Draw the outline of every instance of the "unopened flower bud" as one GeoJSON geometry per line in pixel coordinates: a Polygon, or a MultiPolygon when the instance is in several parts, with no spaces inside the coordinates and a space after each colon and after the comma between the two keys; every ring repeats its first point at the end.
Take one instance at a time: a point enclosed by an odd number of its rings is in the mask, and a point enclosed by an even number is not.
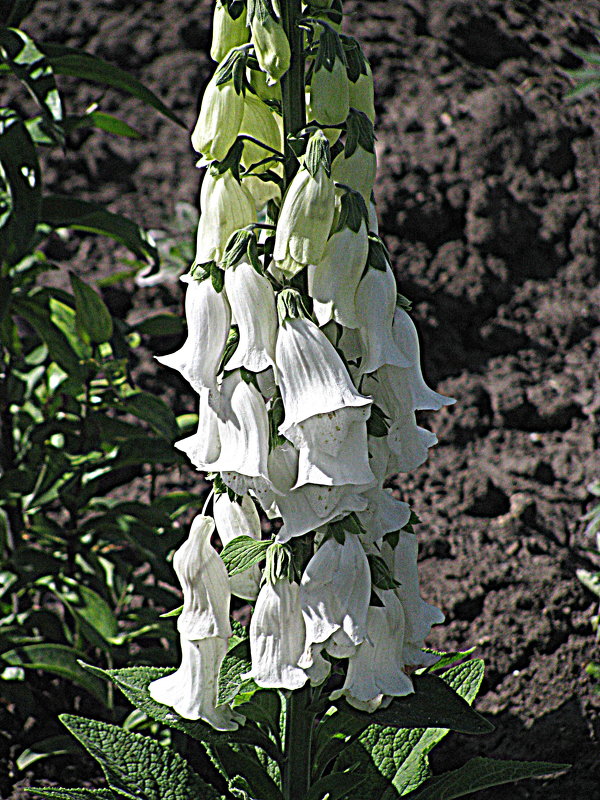
{"type": "Polygon", "coordinates": [[[209,83],[203,96],[198,119],[191,137],[192,147],[210,161],[214,160],[222,161],[237,138],[244,113],[244,95],[237,92],[232,81],[217,84],[216,74],[209,83]]]}
{"type": "Polygon", "coordinates": [[[256,221],[256,210],[254,202],[250,194],[236,179],[230,171],[214,176],[209,169],[204,177],[200,194],[201,213],[197,234],[196,264],[202,264],[212,261],[221,262],[225,247],[232,233],[256,221]]]}
{"type": "Polygon", "coordinates": [[[213,18],[212,40],[210,54],[212,59],[217,62],[221,62],[231,48],[245,44],[248,40],[249,36],[246,20],[246,9],[243,8],[241,14],[234,20],[221,0],[216,0],[213,18]]]}
{"type": "Polygon", "coordinates": [[[252,17],[251,27],[252,41],[254,45],[256,57],[262,70],[267,73],[271,82],[277,82],[289,69],[291,57],[290,44],[280,21],[276,20],[267,12],[261,20],[257,14],[252,17]]]}

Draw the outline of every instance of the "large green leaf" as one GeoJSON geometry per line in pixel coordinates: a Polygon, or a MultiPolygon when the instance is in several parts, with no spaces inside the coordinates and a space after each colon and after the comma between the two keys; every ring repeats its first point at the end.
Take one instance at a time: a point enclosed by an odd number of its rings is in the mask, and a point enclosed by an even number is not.
{"type": "Polygon", "coordinates": [[[229,703],[240,693],[253,693],[259,689],[252,679],[243,679],[242,675],[250,670],[252,666],[250,656],[249,643],[246,638],[228,651],[222,664],[219,676],[219,686],[218,703],[229,703]]]}
{"type": "Polygon", "coordinates": [[[154,431],[168,441],[171,442],[180,434],[176,419],[171,409],[163,400],[149,393],[140,391],[128,396],[125,402],[119,405],[120,409],[132,414],[149,423],[154,431]]]}
{"type": "Polygon", "coordinates": [[[131,220],[107,210],[98,204],[60,195],[48,195],[43,198],[40,211],[40,221],[54,228],[68,228],[106,236],[129,248],[135,255],[153,264],[158,262],[159,256],[155,243],[146,231],[131,220]]]}
{"type": "Polygon", "coordinates": [[[64,144],[64,133],[61,124],[63,118],[62,105],[52,69],[44,54],[40,51],[33,40],[21,30],[8,28],[0,28],[0,60],[7,64],[15,75],[27,88],[41,109],[44,125],[51,138],[58,144],[64,144]]]}
{"type": "Polygon", "coordinates": [[[113,332],[113,321],[109,310],[99,295],[89,286],[80,279],[71,271],[69,275],[75,301],[75,310],[78,327],[85,332],[93,344],[101,344],[108,341],[111,337],[113,332]]]}
{"type": "Polygon", "coordinates": [[[461,767],[448,773],[432,778],[419,790],[409,795],[410,800],[453,800],[470,794],[476,791],[521,780],[527,778],[545,776],[568,769],[573,765],[545,762],[502,761],[495,759],[480,757],[475,757],[461,767]]]}
{"type": "Polygon", "coordinates": [[[39,217],[41,198],[41,174],[35,146],[22,119],[12,109],[2,108],[0,112],[0,163],[2,167],[1,177],[0,218],[2,222],[0,229],[0,260],[4,259],[11,264],[17,264],[29,250],[39,217]]]}
{"type": "Polygon", "coordinates": [[[182,757],[152,739],[103,722],[62,714],[60,720],[99,763],[111,788],[131,800],[189,800],[193,797],[205,800],[219,800],[220,795],[194,772],[182,757]]]}
{"type": "Polygon", "coordinates": [[[53,800],[115,800],[116,796],[110,789],[73,789],[69,788],[29,787],[28,793],[53,800]]]}
{"type": "Polygon", "coordinates": [[[60,45],[44,43],[43,50],[56,73],[101,83],[124,91],[148,104],[182,127],[186,127],[185,123],[150,90],[127,72],[93,55],[71,48],[60,45]]]}
{"type": "Polygon", "coordinates": [[[105,706],[107,701],[107,695],[104,683],[99,678],[90,674],[80,666],[79,661],[83,654],[68,646],[57,644],[31,644],[18,647],[3,653],[1,657],[3,661],[12,666],[19,666],[29,669],[38,669],[58,675],[72,681],[89,692],[105,706]]]}
{"type": "Polygon", "coordinates": [[[267,549],[274,543],[270,540],[256,540],[249,536],[244,535],[237,536],[226,545],[221,553],[221,557],[227,568],[229,576],[233,576],[245,571],[265,558],[267,549]]]}
{"type": "Polygon", "coordinates": [[[106,647],[106,643],[113,642],[118,633],[118,624],[112,609],[106,601],[96,592],[79,582],[67,577],[61,578],[68,591],[56,592],[81,625],[82,632],[93,645],[101,648],[106,647]]]}

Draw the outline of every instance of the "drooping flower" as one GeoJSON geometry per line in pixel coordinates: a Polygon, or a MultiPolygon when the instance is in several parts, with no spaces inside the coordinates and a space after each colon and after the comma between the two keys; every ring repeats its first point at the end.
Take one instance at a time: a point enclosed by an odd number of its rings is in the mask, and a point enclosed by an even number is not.
{"type": "MultiPolygon", "coordinates": [[[[358,518],[366,530],[362,540],[369,543],[377,542],[388,533],[398,531],[406,525],[410,518],[410,508],[408,504],[394,498],[389,490],[378,488],[373,488],[363,492],[368,501],[367,509],[358,513],[358,518]]],[[[385,477],[389,477],[390,472],[386,472],[385,477]]],[[[386,460],[386,471],[388,465],[386,460]]]]}
{"type": "Polygon", "coordinates": [[[210,464],[215,463],[219,456],[221,448],[219,432],[219,419],[215,407],[219,407],[219,398],[214,396],[208,388],[201,388],[199,395],[198,425],[195,433],[188,437],[175,443],[175,447],[185,453],[193,465],[198,469],[208,468],[210,464]]]}
{"type": "MultiPolygon", "coordinates": [[[[261,536],[260,520],[255,505],[249,495],[245,495],[240,502],[230,499],[226,491],[214,497],[213,512],[218,534],[224,546],[237,537],[243,535],[259,540],[261,536]]],[[[231,593],[244,599],[255,600],[258,594],[261,576],[261,571],[258,564],[239,574],[229,577],[231,593]]]]}
{"type": "Polygon", "coordinates": [[[291,690],[300,688],[306,683],[308,676],[298,663],[304,649],[305,637],[305,627],[300,606],[299,585],[286,579],[279,579],[273,584],[267,581],[261,588],[252,617],[250,625],[250,646],[252,662],[252,670],[244,677],[251,677],[262,688],[281,688],[291,690]]]}
{"type": "Polygon", "coordinates": [[[237,138],[243,117],[244,107],[244,95],[238,92],[232,81],[219,83],[217,72],[208,84],[202,99],[199,115],[191,137],[192,145],[196,151],[205,157],[207,161],[222,161],[237,138]]]}
{"type": "Polygon", "coordinates": [[[309,103],[307,114],[309,120],[315,119],[322,126],[337,125],[346,121],[349,110],[349,89],[345,63],[340,57],[332,59],[331,70],[321,66],[314,69],[309,90],[309,103]]]}
{"type": "Polygon", "coordinates": [[[237,181],[230,170],[214,176],[210,169],[206,172],[201,186],[200,199],[201,214],[197,231],[195,264],[204,264],[214,260],[219,264],[222,260],[225,247],[232,233],[256,221],[256,211],[253,199],[247,189],[237,181]]]}
{"type": "Polygon", "coordinates": [[[231,311],[225,294],[216,292],[208,279],[197,281],[189,275],[185,275],[180,279],[186,283],[185,311],[188,329],[188,335],[182,347],[172,354],[156,357],[159,362],[178,371],[190,384],[199,395],[204,388],[211,390],[215,390],[217,372],[223,353],[229,332],[231,319],[231,311]]]}
{"type": "Polygon", "coordinates": [[[219,671],[227,650],[227,640],[220,637],[211,637],[193,641],[181,636],[182,659],[180,667],[173,673],[152,682],[149,686],[149,693],[154,701],[170,707],[184,719],[205,721],[218,731],[235,731],[244,721],[244,717],[233,711],[226,705],[217,705],[219,671]]]}
{"type": "Polygon", "coordinates": [[[367,624],[369,638],[359,645],[354,655],[349,658],[347,674],[343,687],[331,693],[330,697],[333,701],[343,695],[350,704],[358,709],[371,712],[379,708],[387,696],[404,696],[414,692],[412,682],[404,670],[404,658],[403,649],[405,625],[405,617],[402,605],[393,590],[376,590],[383,603],[383,607],[369,606],[367,624]]]}
{"type": "MultiPolygon", "coordinates": [[[[259,98],[247,93],[245,97],[244,112],[238,135],[245,135],[250,136],[278,151],[282,151],[282,132],[275,113],[259,98]]],[[[243,167],[247,169],[253,165],[267,158],[271,155],[269,151],[252,141],[245,140],[241,162],[243,167]]],[[[270,161],[258,168],[264,171],[274,164],[270,161]]]]}
{"type": "Polygon", "coordinates": [[[254,46],[256,58],[262,71],[267,73],[271,82],[275,83],[289,70],[291,55],[290,44],[279,18],[274,18],[261,0],[253,0],[253,13],[249,14],[252,42],[254,46]]]}
{"type": "Polygon", "coordinates": [[[212,59],[217,62],[221,62],[231,48],[245,44],[248,40],[249,34],[246,22],[246,10],[244,6],[239,16],[233,19],[227,8],[220,0],[216,0],[213,16],[212,39],[210,53],[212,59]]]}
{"type": "Polygon", "coordinates": [[[260,372],[274,365],[275,349],[277,330],[277,316],[274,293],[269,281],[248,262],[242,261],[235,266],[225,270],[225,289],[239,333],[239,343],[227,366],[228,370],[243,367],[253,372],[260,372]]]}
{"type": "Polygon", "coordinates": [[[350,156],[346,154],[345,150],[341,151],[332,162],[332,176],[335,182],[344,184],[361,193],[367,204],[370,200],[377,171],[377,161],[375,152],[368,151],[358,144],[350,156]]]}

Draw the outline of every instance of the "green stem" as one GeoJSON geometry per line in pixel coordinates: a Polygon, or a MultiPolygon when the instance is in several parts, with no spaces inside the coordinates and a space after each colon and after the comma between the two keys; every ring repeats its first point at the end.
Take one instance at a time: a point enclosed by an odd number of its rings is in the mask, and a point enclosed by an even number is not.
{"type": "Polygon", "coordinates": [[[298,167],[297,161],[288,143],[288,136],[297,134],[306,124],[305,98],[305,63],[303,43],[303,31],[298,27],[298,23],[302,17],[301,0],[282,0],[281,5],[282,23],[290,44],[291,55],[290,68],[281,80],[282,92],[282,105],[284,128],[284,150],[286,158],[285,167],[286,186],[291,181],[298,167]]]}
{"type": "Polygon", "coordinates": [[[309,792],[312,763],[312,750],[311,745],[314,714],[307,710],[311,702],[312,691],[309,684],[302,688],[291,692],[286,705],[285,760],[283,771],[283,795],[285,800],[295,800],[306,797],[309,792]]]}

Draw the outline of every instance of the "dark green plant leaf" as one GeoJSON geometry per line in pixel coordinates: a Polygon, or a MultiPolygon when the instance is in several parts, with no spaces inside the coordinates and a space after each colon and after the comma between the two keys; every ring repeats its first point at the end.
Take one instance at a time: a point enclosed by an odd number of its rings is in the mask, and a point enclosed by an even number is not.
{"type": "Polygon", "coordinates": [[[109,133],[127,138],[140,139],[142,135],[124,121],[109,114],[98,110],[93,110],[80,117],[67,117],[64,123],[65,131],[69,133],[80,128],[93,127],[97,128],[109,133]]]}
{"type": "Polygon", "coordinates": [[[266,552],[273,542],[269,540],[256,540],[249,536],[236,536],[225,547],[221,553],[221,557],[227,569],[230,576],[236,575],[248,569],[265,558],[266,552]]]}
{"type": "Polygon", "coordinates": [[[71,592],[56,592],[71,612],[77,619],[82,627],[82,631],[92,645],[102,648],[114,640],[118,633],[118,624],[112,609],[106,601],[97,593],[80,582],[64,576],[61,580],[71,592]]]}
{"type": "Polygon", "coordinates": [[[1,657],[3,661],[12,666],[21,666],[28,669],[38,669],[58,675],[72,681],[89,692],[104,705],[106,705],[107,697],[105,686],[101,680],[85,671],[78,663],[83,654],[68,646],[57,644],[31,644],[18,647],[3,653],[1,657]]]}
{"type": "Polygon", "coordinates": [[[39,218],[41,199],[41,174],[35,146],[23,121],[15,112],[7,108],[0,108],[0,163],[2,167],[2,185],[0,215],[3,221],[0,231],[0,260],[5,259],[10,264],[16,264],[28,253],[39,218]]]}
{"type": "Polygon", "coordinates": [[[253,757],[235,747],[223,742],[220,742],[211,746],[213,762],[226,778],[233,779],[240,774],[246,780],[253,797],[262,800],[283,800],[282,792],[273,779],[265,770],[263,766],[253,757]]]}
{"type": "Polygon", "coordinates": [[[305,800],[322,800],[323,797],[327,796],[327,800],[342,800],[352,795],[353,790],[358,789],[364,786],[365,780],[359,773],[347,772],[336,772],[320,779],[312,785],[305,800]]]}
{"type": "Polygon", "coordinates": [[[503,761],[496,759],[477,757],[472,759],[460,768],[433,778],[417,791],[409,795],[410,800],[451,800],[468,795],[478,790],[514,782],[522,779],[549,775],[568,769],[573,765],[545,762],[503,761]]]}
{"type": "Polygon", "coordinates": [[[219,793],[202,780],[181,756],[165,748],[154,740],[140,734],[126,731],[119,727],[102,722],[69,715],[61,715],[59,719],[99,763],[111,788],[131,800],[190,800],[190,796],[208,800],[219,800],[219,793]]]}
{"type": "Polygon", "coordinates": [[[78,752],[77,747],[70,736],[64,735],[59,735],[46,738],[37,742],[23,751],[16,760],[16,765],[19,770],[24,770],[32,764],[47,757],[78,752]]]}
{"type": "Polygon", "coordinates": [[[75,309],[77,325],[86,333],[93,344],[101,344],[110,340],[113,332],[113,321],[109,310],[100,296],[70,270],[69,277],[75,300],[75,309]]]}
{"type": "Polygon", "coordinates": [[[19,27],[24,18],[28,15],[35,4],[36,0],[4,0],[1,7],[0,16],[0,24],[9,27],[19,27]]]}
{"type": "Polygon", "coordinates": [[[219,684],[218,703],[229,703],[241,692],[245,693],[258,691],[258,688],[252,679],[243,679],[241,676],[252,668],[248,639],[240,642],[228,651],[222,664],[219,676],[219,684]]]}
{"type": "Polygon", "coordinates": [[[76,789],[66,788],[32,787],[28,789],[28,793],[53,800],[116,800],[116,796],[110,789],[76,789]]]}
{"type": "Polygon", "coordinates": [[[159,255],[155,244],[148,233],[135,223],[121,215],[110,212],[98,204],[60,195],[48,195],[43,198],[40,213],[40,221],[54,228],[68,228],[106,236],[129,248],[137,256],[153,264],[158,263],[159,255]]]}
{"type": "Polygon", "coordinates": [[[44,43],[42,48],[54,70],[55,74],[61,74],[101,83],[124,91],[148,104],[185,129],[187,125],[150,90],[127,72],[93,55],[71,48],[60,45],[44,43]]]}
{"type": "Polygon", "coordinates": [[[184,330],[184,325],[181,316],[177,314],[167,313],[162,313],[145,319],[133,326],[137,333],[154,336],[180,335],[184,330]]]}
{"type": "Polygon", "coordinates": [[[173,441],[179,434],[179,430],[176,419],[170,407],[160,398],[146,392],[139,391],[129,396],[125,403],[120,404],[119,408],[138,417],[149,423],[153,430],[169,442],[173,441]]]}

